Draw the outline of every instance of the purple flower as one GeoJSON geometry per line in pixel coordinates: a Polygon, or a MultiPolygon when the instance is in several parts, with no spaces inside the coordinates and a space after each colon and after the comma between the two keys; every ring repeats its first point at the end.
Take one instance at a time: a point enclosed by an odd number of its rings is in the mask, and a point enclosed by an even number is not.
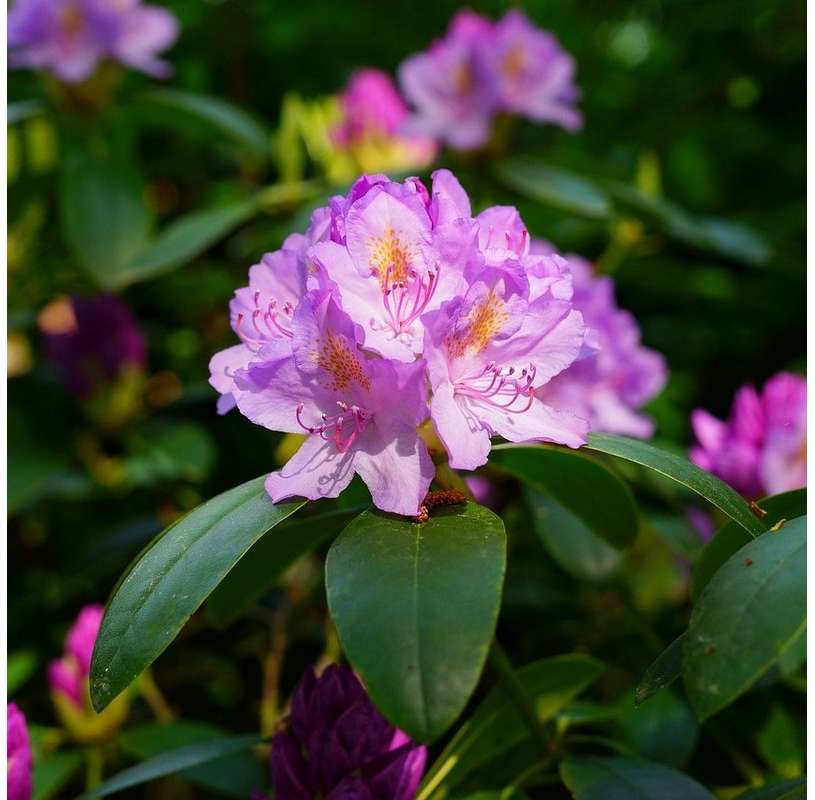
{"type": "Polygon", "coordinates": [[[25,716],[15,703],[9,702],[7,706],[7,794],[8,800],[30,800],[32,793],[32,754],[25,716]]]}
{"type": "MultiPolygon", "coordinates": [[[[543,388],[540,397],[560,409],[566,409],[591,421],[591,430],[645,438],[653,434],[653,422],[637,410],[661,391],[667,379],[667,371],[664,358],[658,353],[641,345],[639,328],[633,316],[616,305],[613,279],[595,275],[592,265],[578,256],[570,255],[567,259],[574,286],[573,305],[582,313],[586,325],[590,330],[587,348],[582,357],[543,388]]],[[[547,243],[537,242],[532,246],[535,252],[552,252],[547,243]]]]}
{"type": "Polygon", "coordinates": [[[357,473],[365,480],[379,509],[407,515],[416,514],[435,471],[417,427],[430,415],[453,467],[473,469],[485,463],[494,434],[513,441],[552,441],[576,447],[584,443],[587,421],[553,409],[534,393],[584,351],[585,327],[580,313],[572,308],[571,277],[563,258],[532,253],[526,227],[514,207],[492,207],[473,218],[467,194],[449,170],[434,172],[430,192],[416,177],[397,183],[382,175],[363,175],[349,191],[315,213],[306,236],[288,238],[281,251],[268,255],[250,270],[250,286],[237,292],[231,307],[233,328],[243,342],[212,357],[210,382],[221,393],[220,412],[235,406],[254,423],[279,432],[309,434],[300,449],[282,469],[269,476],[266,487],[275,501],[298,494],[311,499],[337,496],[357,473]]]}
{"type": "Polygon", "coordinates": [[[59,659],[50,662],[48,672],[49,684],[53,693],[62,695],[80,710],[85,710],[87,701],[87,686],[93,649],[105,609],[99,603],[84,606],[66,637],[64,655],[59,659]]]}
{"type": "Polygon", "coordinates": [[[511,10],[497,24],[470,11],[461,11],[455,16],[445,37],[431,45],[427,51],[412,56],[403,63],[399,71],[400,84],[405,95],[415,108],[415,115],[406,122],[405,129],[423,132],[460,149],[473,149],[484,145],[489,138],[494,118],[498,113],[520,114],[536,121],[553,123],[573,132],[582,125],[582,117],[575,107],[580,95],[574,83],[575,63],[552,34],[537,27],[521,11],[511,10]]]}
{"type": "Polygon", "coordinates": [[[399,67],[399,80],[403,93],[416,108],[416,113],[405,128],[444,141],[459,149],[472,149],[483,145],[489,137],[491,122],[496,109],[494,90],[478,56],[491,42],[492,23],[485,18],[467,10],[458,12],[452,21],[445,37],[433,43],[427,51],[411,56],[399,67]]]}
{"type": "Polygon", "coordinates": [[[142,5],[140,0],[17,0],[8,15],[9,66],[50,70],[61,80],[68,83],[82,82],[90,77],[102,60],[110,59],[157,77],[166,77],[170,72],[169,64],[157,58],[157,54],[171,45],[178,36],[178,22],[171,13],[157,6],[142,5]]]}
{"type": "Polygon", "coordinates": [[[751,386],[743,386],[735,395],[729,418],[724,422],[699,408],[692,413],[691,420],[697,443],[689,453],[694,463],[719,477],[745,496],[752,499],[804,487],[806,483],[806,381],[803,377],[782,371],[769,379],[760,393],[751,386]]]}
{"type": "Polygon", "coordinates": [[[85,400],[101,385],[115,381],[128,368],[143,368],[146,364],[146,345],[144,337],[130,310],[117,297],[110,295],[99,295],[94,297],[79,297],[57,301],[46,309],[40,317],[40,326],[46,338],[46,348],[50,359],[61,373],[70,390],[85,400]]]}
{"type": "Polygon", "coordinates": [[[283,731],[276,734],[272,741],[272,782],[276,800],[309,800],[319,797],[329,800],[413,800],[424,770],[427,754],[426,747],[414,744],[408,736],[388,723],[374,707],[360,682],[349,668],[330,664],[318,678],[311,667],[306,671],[292,699],[291,710],[283,731]]]}

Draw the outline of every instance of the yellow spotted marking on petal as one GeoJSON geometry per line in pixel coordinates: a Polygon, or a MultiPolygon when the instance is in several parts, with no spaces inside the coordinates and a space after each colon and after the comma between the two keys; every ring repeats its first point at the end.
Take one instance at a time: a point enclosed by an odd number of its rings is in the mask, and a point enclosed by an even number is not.
{"type": "Polygon", "coordinates": [[[407,281],[412,260],[414,256],[413,249],[408,243],[404,242],[396,231],[388,227],[381,236],[373,237],[369,240],[370,265],[373,273],[377,276],[383,291],[394,283],[403,283],[407,281]]]}
{"type": "Polygon", "coordinates": [[[525,68],[526,59],[523,48],[518,46],[510,47],[503,60],[502,67],[504,73],[511,79],[516,79],[521,76],[525,68]]]}
{"type": "Polygon", "coordinates": [[[328,334],[321,347],[315,354],[315,362],[325,373],[327,377],[326,388],[336,391],[345,391],[354,383],[368,392],[371,387],[371,383],[362,363],[344,336],[333,334],[328,334]]]}
{"type": "Polygon", "coordinates": [[[450,357],[455,358],[477,354],[484,350],[501,330],[510,317],[505,304],[492,290],[482,302],[473,306],[468,314],[464,330],[448,336],[445,342],[450,357]]]}

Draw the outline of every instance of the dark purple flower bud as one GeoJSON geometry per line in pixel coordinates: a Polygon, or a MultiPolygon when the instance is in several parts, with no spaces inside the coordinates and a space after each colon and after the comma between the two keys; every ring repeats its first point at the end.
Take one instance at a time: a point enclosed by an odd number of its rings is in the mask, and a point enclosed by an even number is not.
{"type": "Polygon", "coordinates": [[[114,381],[128,368],[143,368],[146,364],[146,341],[136,320],[126,305],[113,295],[99,295],[92,297],[75,297],[68,300],[59,300],[47,307],[40,316],[39,323],[45,336],[48,355],[62,375],[69,389],[80,398],[86,399],[100,386],[114,381]]]}
{"type": "Polygon", "coordinates": [[[276,800],[309,800],[319,797],[329,800],[412,800],[424,772],[427,748],[414,744],[407,735],[390,725],[374,707],[357,677],[350,669],[332,664],[317,678],[312,668],[306,671],[294,695],[285,730],[276,734],[272,742],[272,781],[276,800]]]}

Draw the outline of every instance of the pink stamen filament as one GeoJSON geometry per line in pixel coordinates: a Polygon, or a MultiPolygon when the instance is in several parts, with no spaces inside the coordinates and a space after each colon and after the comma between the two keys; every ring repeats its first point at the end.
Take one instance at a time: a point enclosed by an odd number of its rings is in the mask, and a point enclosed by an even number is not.
{"type": "Polygon", "coordinates": [[[275,337],[282,336],[289,338],[293,336],[292,330],[280,321],[281,312],[286,319],[283,321],[290,324],[293,311],[291,303],[287,302],[283,305],[282,311],[277,309],[277,300],[271,299],[264,310],[260,305],[260,291],[255,291],[254,296],[255,309],[251,313],[251,322],[256,335],[246,332],[243,327],[246,317],[242,312],[237,315],[236,328],[237,335],[248,345],[261,346],[268,340],[269,336],[275,337]],[[261,328],[260,323],[264,326],[265,330],[261,328]]]}
{"type": "Polygon", "coordinates": [[[394,270],[392,264],[386,271],[383,294],[383,303],[390,326],[397,335],[408,329],[412,324],[427,308],[438,286],[440,269],[438,265],[433,269],[429,269],[426,274],[421,275],[414,269],[409,270],[407,281],[398,281],[390,282],[390,278],[394,270]]]}
{"type": "Polygon", "coordinates": [[[484,367],[481,373],[457,380],[455,384],[455,394],[475,400],[512,413],[524,413],[530,409],[534,400],[534,391],[533,384],[537,368],[531,363],[528,368],[524,368],[516,378],[514,367],[503,370],[491,362],[484,367]],[[516,406],[520,402],[522,407],[516,406]]]}
{"type": "Polygon", "coordinates": [[[350,405],[341,401],[336,401],[341,413],[331,415],[321,414],[322,424],[314,426],[305,424],[302,418],[304,404],[297,405],[296,416],[299,425],[310,434],[317,434],[325,441],[333,441],[339,452],[344,453],[351,447],[364,430],[371,418],[368,412],[355,405],[350,405]],[[344,434],[350,424],[351,431],[344,435],[344,434]]]}

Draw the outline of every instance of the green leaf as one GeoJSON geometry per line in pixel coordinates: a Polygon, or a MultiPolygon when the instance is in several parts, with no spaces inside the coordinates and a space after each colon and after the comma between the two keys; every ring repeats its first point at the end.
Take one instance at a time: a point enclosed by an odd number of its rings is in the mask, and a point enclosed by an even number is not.
{"type": "Polygon", "coordinates": [[[527,157],[516,157],[499,163],[495,168],[499,179],[509,187],[528,198],[594,219],[610,219],[612,211],[610,201],[602,188],[587,179],[565,170],[548,165],[538,159],[527,157]]]}
{"type": "Polygon", "coordinates": [[[129,164],[111,157],[93,156],[86,153],[69,159],[63,172],[59,188],[60,217],[64,236],[74,256],[102,288],[110,290],[123,286],[123,277],[132,259],[144,246],[152,223],[151,214],[145,202],[145,187],[142,179],[129,164]]]}
{"type": "Polygon", "coordinates": [[[45,109],[41,101],[32,99],[8,103],[7,107],[7,114],[6,125],[10,126],[42,114],[45,109]]]}
{"type": "Polygon", "coordinates": [[[805,624],[806,608],[806,516],[787,523],[777,532],[769,532],[743,547],[725,563],[708,584],[694,608],[684,645],[683,674],[688,697],[699,719],[706,719],[734,700],[760,678],[799,635],[805,624]]]}
{"type": "MultiPolygon", "coordinates": [[[[693,570],[692,598],[695,602],[718,569],[738,550],[752,539],[739,524],[731,521],[724,525],[705,546],[693,570]]],[[[783,519],[792,519],[806,514],[806,489],[800,489],[764,498],[756,504],[768,514],[761,521],[768,529],[783,519]]]]}
{"type": "Polygon", "coordinates": [[[29,679],[36,669],[38,663],[36,654],[32,651],[25,650],[23,651],[16,651],[9,654],[7,660],[7,694],[11,696],[29,679]]]}
{"type": "Polygon", "coordinates": [[[526,495],[530,506],[534,530],[553,559],[567,572],[577,578],[587,580],[602,580],[612,574],[619,566],[622,558],[621,554],[592,532],[582,520],[545,494],[528,489],[526,495]]]}
{"type": "Polygon", "coordinates": [[[693,753],[699,736],[699,726],[688,704],[671,690],[659,693],[651,702],[644,706],[635,706],[629,695],[623,703],[617,719],[618,739],[626,744],[644,758],[676,768],[682,768],[693,753]]]}
{"type": "MultiPolygon", "coordinates": [[[[498,684],[463,724],[426,775],[415,800],[441,800],[475,769],[529,738],[529,730],[503,686],[498,684]]],[[[542,724],[552,719],[601,674],[604,668],[600,662],[582,655],[563,655],[534,662],[515,671],[542,724]]]]}
{"type": "Polygon", "coordinates": [[[701,785],[682,773],[668,767],[650,762],[630,759],[592,756],[566,759],[560,765],[560,776],[576,800],[658,800],[713,800],[713,795],[701,785]]]}
{"type": "Polygon", "coordinates": [[[646,670],[636,688],[634,697],[636,705],[640,705],[659,691],[672,683],[681,675],[683,651],[686,633],[683,633],[668,646],[646,670]]]}
{"type": "MultiPolygon", "coordinates": [[[[210,724],[186,720],[172,723],[148,723],[126,729],[119,734],[118,741],[123,750],[136,759],[143,760],[156,756],[163,752],[187,745],[226,739],[227,735],[224,731],[210,724]]],[[[180,775],[200,785],[226,795],[245,798],[266,782],[264,767],[251,751],[243,750],[208,763],[182,771],[180,775]]]]}
{"type": "Polygon", "coordinates": [[[132,767],[126,769],[106,781],[98,787],[82,795],[80,800],[90,800],[102,797],[163,777],[223,758],[229,755],[247,750],[261,743],[262,739],[254,735],[245,735],[225,739],[221,739],[188,745],[158,755],[132,767]]]}
{"type": "Polygon", "coordinates": [[[673,453],[660,449],[640,440],[608,434],[590,433],[586,449],[615,456],[642,465],[668,477],[700,495],[740,525],[753,537],[761,535],[767,528],[751,511],[744,499],[730,487],[712,475],[700,469],[686,459],[673,453]]]}
{"type": "Polygon", "coordinates": [[[774,704],[770,710],[768,718],[757,734],[758,751],[764,760],[776,775],[786,778],[795,778],[801,775],[804,770],[805,756],[805,723],[803,717],[797,718],[781,704],[774,704]]]}
{"type": "Polygon", "coordinates": [[[305,517],[292,519],[280,525],[259,540],[244,556],[210,596],[206,607],[208,618],[218,628],[226,627],[252,608],[265,593],[276,584],[286,569],[301,557],[335,536],[354,518],[366,509],[367,505],[348,508],[337,508],[305,517]]]}
{"type": "Polygon", "coordinates": [[[505,568],[506,538],[502,521],[490,511],[473,503],[438,508],[426,523],[367,510],[348,525],[332,545],[326,561],[326,583],[329,607],[348,659],[361,676],[375,704],[391,722],[419,741],[431,741],[445,731],[460,713],[476,686],[491,642],[499,609],[505,568]]]}
{"type": "Polygon", "coordinates": [[[270,153],[271,134],[256,120],[241,109],[221,99],[206,95],[187,92],[175,89],[162,88],[151,90],[139,96],[138,101],[188,118],[196,125],[204,125],[227,136],[258,158],[267,159],[270,153]]]}
{"type": "Polygon", "coordinates": [[[793,780],[772,783],[753,789],[751,789],[737,796],[736,800],[795,800],[806,797],[806,777],[801,777],[793,780]]]}
{"type": "Polygon", "coordinates": [[[231,569],[258,539],[305,504],[302,499],[273,505],[264,488],[263,476],[217,496],[194,510],[167,529],[149,544],[121,578],[108,603],[95,646],[91,668],[91,698],[95,709],[100,712],[164,651],[191,616],[231,569]]]}
{"type": "Polygon", "coordinates": [[[579,519],[595,534],[619,550],[635,542],[637,528],[637,515],[633,498],[626,484],[599,462],[573,450],[545,445],[527,445],[501,444],[492,449],[490,463],[504,469],[547,494],[561,506],[579,519]],[[588,496],[592,502],[585,502],[588,496]]]}
{"type": "Polygon", "coordinates": [[[83,762],[81,753],[72,751],[54,753],[36,759],[33,772],[33,789],[32,800],[48,800],[56,795],[65,784],[77,773],[83,762]]]}
{"type": "Polygon", "coordinates": [[[216,208],[190,213],[172,222],[158,234],[156,238],[136,254],[121,275],[120,285],[125,285],[157,276],[188,263],[254,215],[257,210],[257,202],[251,198],[216,208]]]}
{"type": "Polygon", "coordinates": [[[740,262],[760,267],[768,262],[773,254],[768,243],[762,236],[750,227],[730,220],[709,217],[699,219],[697,223],[703,238],[702,244],[711,250],[724,256],[740,262]]]}

